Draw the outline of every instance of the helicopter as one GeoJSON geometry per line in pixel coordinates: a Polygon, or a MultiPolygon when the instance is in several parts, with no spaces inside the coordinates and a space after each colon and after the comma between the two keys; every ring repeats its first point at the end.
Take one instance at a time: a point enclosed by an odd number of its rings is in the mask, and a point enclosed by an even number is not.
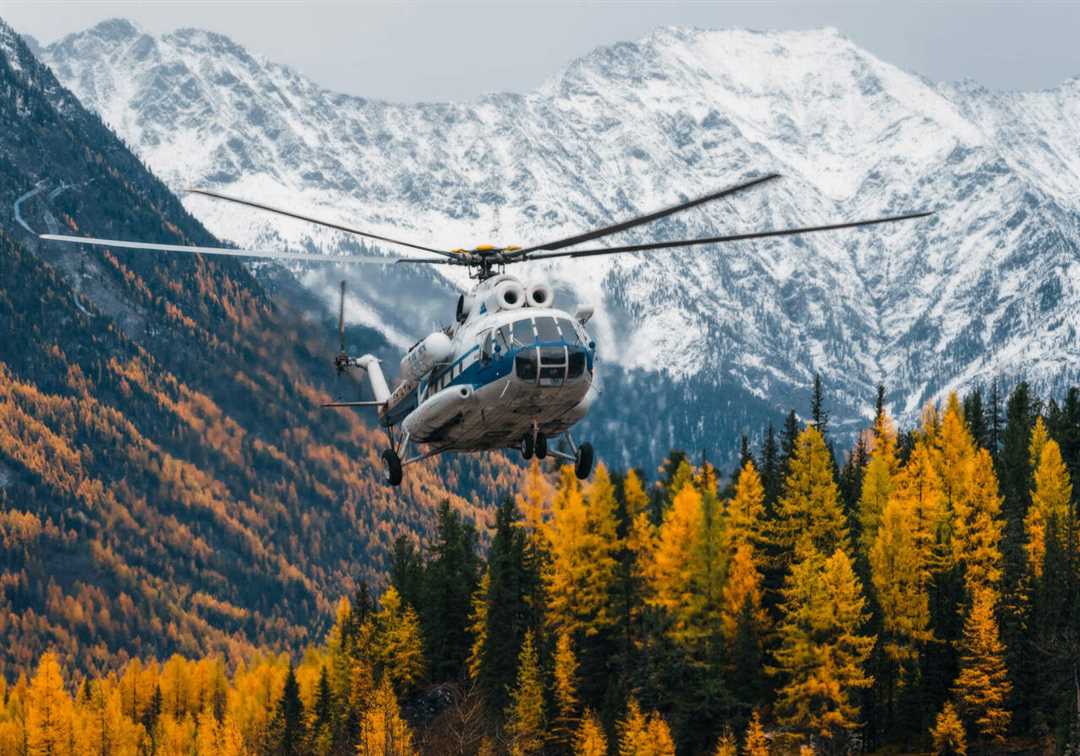
{"type": "Polygon", "coordinates": [[[346,353],[344,335],[345,282],[341,282],[338,322],[339,349],[333,364],[339,376],[355,368],[365,372],[374,399],[365,401],[332,401],[321,406],[374,408],[389,443],[381,454],[383,480],[390,486],[400,486],[405,467],[446,452],[477,452],[506,449],[517,450],[524,459],[551,457],[569,463],[580,480],[591,476],[595,454],[591,443],[576,443],[570,430],[586,416],[599,395],[597,345],[585,329],[595,309],[579,303],[573,312],[558,307],[553,289],[546,282],[527,285],[506,271],[507,267],[534,261],[652,251],[846,229],[915,219],[933,215],[932,211],[912,212],[864,220],[682,240],[669,240],[582,249],[578,246],[743,192],[781,177],[777,172],[745,178],[732,186],[613,224],[532,246],[482,246],[444,250],[382,236],[341,224],[206,189],[187,189],[190,193],[269,212],[418,252],[425,256],[334,256],[310,253],[165,244],[44,234],[42,240],[106,247],[295,261],[385,265],[412,264],[464,267],[475,284],[458,298],[454,322],[416,342],[404,355],[392,390],[378,358],[370,354],[355,356],[346,353]],[[565,441],[561,449],[552,441],[565,441]]]}

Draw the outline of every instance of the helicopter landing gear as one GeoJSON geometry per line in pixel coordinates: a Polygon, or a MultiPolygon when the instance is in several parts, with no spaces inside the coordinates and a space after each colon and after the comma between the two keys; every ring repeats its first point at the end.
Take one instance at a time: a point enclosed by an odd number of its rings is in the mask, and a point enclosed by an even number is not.
{"type": "Polygon", "coordinates": [[[575,475],[580,480],[584,480],[588,478],[592,471],[594,460],[594,454],[592,445],[586,442],[579,446],[575,455],[575,475]]]}
{"type": "Polygon", "coordinates": [[[393,449],[386,449],[382,454],[384,480],[388,485],[396,487],[401,484],[403,476],[401,460],[397,452],[393,449]]]}
{"type": "Polygon", "coordinates": [[[534,442],[534,451],[537,458],[542,460],[545,459],[548,453],[548,448],[546,436],[541,433],[537,433],[534,442]]]}
{"type": "Polygon", "coordinates": [[[592,445],[584,442],[579,448],[568,431],[561,434],[569,451],[558,448],[545,449],[546,454],[554,458],[573,465],[576,477],[581,480],[587,479],[592,473],[595,455],[592,445]]]}

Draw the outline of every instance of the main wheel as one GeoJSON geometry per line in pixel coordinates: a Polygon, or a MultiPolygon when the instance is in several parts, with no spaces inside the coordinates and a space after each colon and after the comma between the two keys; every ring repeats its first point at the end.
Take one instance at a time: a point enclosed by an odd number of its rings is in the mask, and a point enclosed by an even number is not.
{"type": "Polygon", "coordinates": [[[531,459],[534,453],[534,438],[531,433],[527,433],[523,437],[520,445],[520,449],[523,459],[527,460],[531,459]]]}
{"type": "Polygon", "coordinates": [[[575,474],[578,479],[583,480],[587,479],[590,475],[592,471],[594,459],[593,447],[588,443],[583,443],[578,447],[575,464],[575,474]]]}
{"type": "Polygon", "coordinates": [[[537,433],[535,440],[535,454],[538,459],[544,459],[547,455],[547,440],[545,435],[541,433],[537,433]]]}
{"type": "Polygon", "coordinates": [[[401,462],[399,455],[392,449],[386,449],[382,454],[384,480],[388,485],[396,487],[401,484],[403,476],[401,462]]]}

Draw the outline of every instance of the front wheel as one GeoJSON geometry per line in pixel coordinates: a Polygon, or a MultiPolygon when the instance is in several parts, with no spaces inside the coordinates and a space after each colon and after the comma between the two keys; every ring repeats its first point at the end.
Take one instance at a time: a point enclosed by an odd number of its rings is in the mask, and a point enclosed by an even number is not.
{"type": "Polygon", "coordinates": [[[382,454],[384,480],[386,484],[396,487],[401,484],[403,476],[401,462],[399,455],[392,449],[387,449],[382,454]]]}
{"type": "Polygon", "coordinates": [[[541,460],[546,458],[548,448],[546,435],[538,433],[535,439],[535,456],[541,460]]]}
{"type": "Polygon", "coordinates": [[[520,449],[523,459],[528,460],[532,458],[534,453],[534,438],[531,433],[527,433],[522,439],[520,445],[520,449]]]}
{"type": "Polygon", "coordinates": [[[583,443],[578,448],[575,463],[575,475],[580,480],[586,480],[590,475],[593,468],[594,456],[593,447],[588,443],[583,443]]]}

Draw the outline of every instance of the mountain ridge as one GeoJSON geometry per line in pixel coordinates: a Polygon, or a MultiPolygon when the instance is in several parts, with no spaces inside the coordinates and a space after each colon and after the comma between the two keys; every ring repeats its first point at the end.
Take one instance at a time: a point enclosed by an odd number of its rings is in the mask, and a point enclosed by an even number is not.
{"type": "MultiPolygon", "coordinates": [[[[550,277],[563,296],[599,304],[594,327],[608,364],[676,377],[717,376],[745,396],[769,397],[775,412],[804,404],[813,375],[821,371],[835,398],[838,427],[853,428],[869,410],[875,384],[885,382],[895,412],[910,422],[924,404],[960,387],[1023,375],[1050,392],[1076,379],[1075,319],[1079,205],[1069,190],[1080,174],[1068,148],[1076,139],[1064,129],[1046,130],[1021,117],[1029,102],[1067,114],[1079,107],[1068,85],[1022,97],[993,92],[980,100],[878,60],[836,30],[786,32],[716,31],[666,27],[638,41],[607,45],[565,65],[532,93],[492,93],[467,103],[396,104],[332,92],[219,36],[212,52],[194,31],[104,44],[90,29],[47,47],[46,58],[81,97],[99,110],[174,189],[194,183],[352,220],[373,230],[446,246],[542,241],[711,190],[755,171],[780,171],[785,182],[621,236],[628,241],[782,227],[928,208],[940,211],[932,220],[872,230],[537,266],[522,272],[550,277]],[[1023,292],[1043,285],[1052,305],[1029,308],[1023,292]],[[1024,353],[1024,344],[1048,342],[1046,353],[1024,353]]],[[[284,220],[241,215],[203,199],[188,198],[185,205],[216,232],[237,242],[352,250],[341,237],[284,220]]],[[[399,330],[420,333],[436,319],[400,320],[411,301],[372,307],[367,325],[397,316],[399,330]]],[[[450,287],[466,283],[450,273],[450,287]]]]}

